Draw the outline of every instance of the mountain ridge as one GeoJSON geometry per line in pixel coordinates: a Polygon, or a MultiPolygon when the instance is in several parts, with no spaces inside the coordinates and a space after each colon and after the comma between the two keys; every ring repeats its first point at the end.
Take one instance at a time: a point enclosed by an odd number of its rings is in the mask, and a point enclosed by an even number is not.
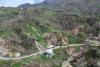
{"type": "Polygon", "coordinates": [[[100,13],[100,8],[99,10],[100,6],[99,3],[100,5],[100,1],[98,0],[46,0],[41,3],[34,4],[30,4],[28,3],[17,6],[20,8],[25,8],[32,7],[36,6],[37,8],[39,6],[51,8],[58,8],[64,10],[66,10],[67,12],[71,12],[74,13],[72,12],[78,13],[83,12],[83,15],[85,13],[89,14],[88,13],[94,14],[92,13],[97,14],[99,13],[100,15],[99,11],[100,13]]]}

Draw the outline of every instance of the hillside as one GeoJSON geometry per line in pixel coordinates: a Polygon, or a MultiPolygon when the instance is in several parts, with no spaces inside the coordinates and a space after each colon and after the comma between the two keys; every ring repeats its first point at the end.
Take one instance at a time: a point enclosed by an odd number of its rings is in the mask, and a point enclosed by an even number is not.
{"type": "MultiPolygon", "coordinates": [[[[100,8],[99,4],[100,2],[99,0],[45,0],[44,2],[37,4],[31,5],[33,4],[28,5],[30,4],[23,4],[18,7],[25,7],[28,6],[26,7],[30,6],[28,7],[33,6],[41,6],[46,7],[53,8],[56,9],[54,8],[58,9],[61,9],[69,13],[72,13],[77,14],[77,13],[82,15],[85,14],[86,14],[88,18],[89,15],[92,16],[92,13],[97,15],[98,14],[100,10],[99,8],[100,8]],[[25,5],[26,5],[27,6],[25,6],[25,5]]],[[[94,15],[93,14],[93,16],[94,16],[94,15]]],[[[99,15],[100,15],[100,14],[99,14],[99,15]]]]}
{"type": "MultiPolygon", "coordinates": [[[[4,67],[8,66],[15,67],[40,67],[61,67],[61,63],[62,64],[66,65],[66,62],[68,63],[67,65],[70,65],[74,67],[75,64],[76,66],[76,67],[82,67],[81,64],[86,67],[92,67],[91,66],[92,64],[95,65],[94,63],[100,62],[99,60],[100,58],[100,49],[99,51],[100,45],[100,35],[100,1],[98,0],[46,0],[41,3],[35,4],[30,4],[28,3],[19,5],[18,7],[0,7],[0,59],[7,60],[14,60],[28,56],[32,56],[35,55],[34,57],[30,58],[25,58],[18,62],[16,61],[12,63],[11,61],[11,63],[0,61],[0,67],[4,67]],[[54,57],[53,55],[48,56],[47,53],[44,52],[49,49],[53,49],[53,50],[49,50],[52,52],[54,50],[54,57]],[[73,56],[75,61],[71,60],[73,62],[69,63],[70,57],[73,58],[73,56]],[[91,57],[93,61],[95,60],[96,62],[92,62],[91,59],[91,57]],[[89,64],[90,63],[91,63],[90,66],[88,66],[89,64]],[[86,64],[83,63],[87,62],[86,63],[86,64]],[[57,48],[60,47],[62,48],[57,48]],[[81,65],[79,66],[76,65],[81,65]]],[[[97,66],[92,66],[95,67],[97,66]]]]}

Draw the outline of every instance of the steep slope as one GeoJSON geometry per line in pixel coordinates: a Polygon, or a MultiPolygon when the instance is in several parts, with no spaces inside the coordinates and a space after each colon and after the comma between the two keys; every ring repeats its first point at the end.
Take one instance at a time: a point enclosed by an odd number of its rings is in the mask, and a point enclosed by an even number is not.
{"type": "Polygon", "coordinates": [[[74,13],[74,12],[79,13],[83,13],[86,14],[84,13],[90,14],[94,14],[92,13],[96,14],[100,14],[99,11],[100,13],[100,8],[99,10],[100,6],[100,0],[46,0],[42,3],[45,5],[51,6],[54,7],[58,7],[62,8],[68,12],[70,12],[74,13]]]}
{"type": "MultiPolygon", "coordinates": [[[[99,5],[100,1],[98,0],[53,0],[55,1],[51,0],[45,0],[44,2],[36,4],[32,4],[34,5],[28,3],[20,5],[18,8],[26,8],[24,9],[18,9],[17,13],[15,10],[13,17],[12,14],[14,13],[9,11],[13,10],[13,8],[7,10],[5,10],[10,12],[7,12],[7,14],[4,13],[0,10],[2,15],[2,13],[3,13],[4,16],[1,17],[3,18],[12,16],[11,17],[10,19],[2,19],[1,25],[2,23],[3,25],[1,26],[5,27],[3,26],[8,27],[5,24],[6,23],[7,25],[11,23],[11,19],[12,20],[14,19],[12,18],[17,19],[16,16],[19,16],[26,19],[15,21],[14,22],[14,23],[18,22],[18,24],[21,24],[22,22],[22,25],[25,25],[25,23],[29,23],[29,22],[34,24],[40,27],[41,29],[41,27],[44,28],[46,24],[47,25],[50,25],[56,28],[56,29],[63,30],[67,30],[71,29],[71,30],[80,25],[88,25],[92,26],[95,25],[98,19],[98,18],[100,15],[99,7],[100,7],[99,5]],[[3,20],[4,20],[8,20],[4,23],[3,20]]],[[[5,9],[4,7],[3,11],[4,9],[5,9]]]]}
{"type": "Polygon", "coordinates": [[[20,7],[24,8],[28,7],[37,6],[41,6],[50,8],[51,7],[52,8],[61,9],[70,13],[74,13],[77,14],[75,13],[79,14],[83,14],[81,15],[86,14],[88,17],[88,15],[95,16],[99,14],[100,15],[99,11],[100,13],[100,8],[99,10],[100,6],[100,0],[45,0],[44,2],[36,4],[23,4],[18,7],[20,7]]]}

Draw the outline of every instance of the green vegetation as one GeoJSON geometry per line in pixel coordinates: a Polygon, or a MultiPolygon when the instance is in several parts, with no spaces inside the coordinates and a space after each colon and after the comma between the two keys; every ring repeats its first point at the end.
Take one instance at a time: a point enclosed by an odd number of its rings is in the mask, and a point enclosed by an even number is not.
{"type": "Polygon", "coordinates": [[[0,8],[0,21],[1,21],[12,18],[18,15],[19,13],[19,9],[13,8],[0,8]]]}
{"type": "MultiPolygon", "coordinates": [[[[39,7],[31,7],[23,9],[18,8],[4,7],[0,8],[0,39],[1,39],[5,40],[5,44],[3,44],[10,52],[8,52],[11,56],[13,53],[20,52],[21,56],[27,55],[41,51],[47,49],[47,47],[53,45],[53,47],[59,46],[63,46],[67,41],[67,43],[65,46],[69,44],[79,44],[84,43],[87,38],[89,38],[95,40],[95,37],[98,37],[100,34],[100,15],[98,14],[94,11],[92,11],[92,9],[88,11],[82,11],[78,9],[72,9],[74,10],[70,12],[70,11],[68,12],[64,9],[53,8],[41,7],[37,6],[39,7]],[[47,33],[47,38],[44,38],[44,34],[47,33]],[[11,52],[14,51],[16,52],[11,52]],[[53,35],[53,39],[52,37],[53,35]],[[57,38],[58,36],[58,40],[57,38]]],[[[54,54],[56,54],[52,57],[47,57],[47,56],[43,54],[32,57],[25,58],[19,61],[13,61],[15,62],[9,61],[0,61],[0,67],[8,67],[6,66],[13,67],[23,67],[27,66],[31,67],[33,66],[29,66],[33,64],[40,65],[44,65],[44,67],[48,67],[45,65],[51,65],[53,67],[61,67],[61,64],[62,62],[67,60],[70,56],[68,53],[67,49],[70,49],[70,47],[68,48],[64,48],[66,49],[61,48],[54,50],[54,54]]],[[[92,48],[88,48],[84,54],[85,60],[87,60],[91,61],[90,59],[92,58],[93,60],[98,58],[100,57],[96,57],[99,55],[98,51],[100,47],[94,47],[92,45],[92,48]],[[94,48],[97,50],[97,51],[94,51],[94,48]]],[[[81,46],[73,47],[76,48],[71,50],[73,50],[72,53],[76,50],[76,53],[81,51],[80,48],[81,46]]],[[[99,7],[100,5],[98,4],[95,6],[99,7]]],[[[2,44],[0,40],[0,48],[2,44]]],[[[100,39],[96,39],[96,41],[98,40],[100,39]]],[[[71,52],[69,50],[70,54],[71,52]]],[[[2,54],[1,52],[0,54],[2,54]]],[[[6,57],[5,55],[4,57],[6,57]]],[[[36,66],[38,67],[40,66],[36,66]]]]}
{"type": "Polygon", "coordinates": [[[0,30],[0,37],[5,37],[10,36],[11,32],[10,30],[0,30]]]}

